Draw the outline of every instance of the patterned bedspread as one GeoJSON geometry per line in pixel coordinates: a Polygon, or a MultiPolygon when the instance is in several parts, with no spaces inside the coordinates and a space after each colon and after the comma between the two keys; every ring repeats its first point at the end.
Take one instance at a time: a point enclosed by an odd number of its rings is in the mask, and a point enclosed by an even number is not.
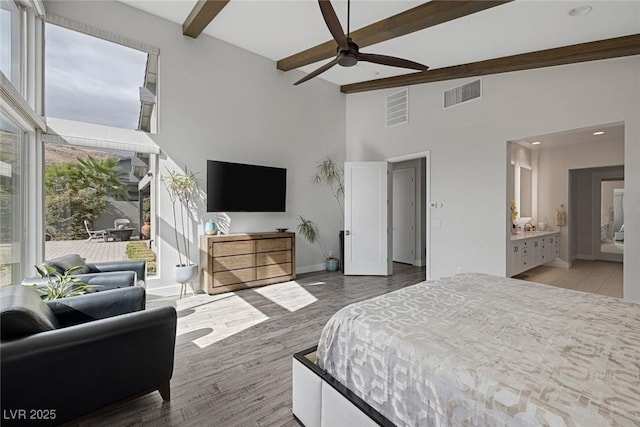
{"type": "Polygon", "coordinates": [[[398,426],[640,426],[640,305],[619,299],[483,274],[466,274],[431,282],[425,282],[343,308],[333,316],[323,330],[317,352],[317,364],[398,426]]]}

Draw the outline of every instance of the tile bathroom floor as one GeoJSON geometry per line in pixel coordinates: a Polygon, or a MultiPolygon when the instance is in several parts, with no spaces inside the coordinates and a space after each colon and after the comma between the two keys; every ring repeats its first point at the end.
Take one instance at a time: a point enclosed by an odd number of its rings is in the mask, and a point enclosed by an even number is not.
{"type": "Polygon", "coordinates": [[[623,264],[618,262],[582,260],[575,260],[571,269],[567,269],[543,266],[539,266],[526,272],[516,276],[515,278],[586,292],[622,298],[623,294],[623,264]]]}

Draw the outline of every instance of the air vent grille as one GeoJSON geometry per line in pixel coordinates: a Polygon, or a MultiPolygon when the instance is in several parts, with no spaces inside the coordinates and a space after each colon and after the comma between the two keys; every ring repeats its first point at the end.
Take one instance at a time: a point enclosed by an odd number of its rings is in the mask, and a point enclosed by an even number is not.
{"type": "Polygon", "coordinates": [[[408,122],[408,90],[407,88],[387,96],[386,99],[386,125],[387,127],[399,125],[408,122]]]}
{"type": "Polygon", "coordinates": [[[451,89],[444,92],[444,108],[448,108],[458,104],[466,102],[481,97],[481,79],[478,79],[471,82],[451,89]]]}

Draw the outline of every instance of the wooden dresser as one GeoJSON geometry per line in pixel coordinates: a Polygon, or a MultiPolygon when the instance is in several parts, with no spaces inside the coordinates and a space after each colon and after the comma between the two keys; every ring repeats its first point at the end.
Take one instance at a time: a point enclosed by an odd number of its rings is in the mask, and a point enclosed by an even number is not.
{"type": "Polygon", "coordinates": [[[210,294],[215,294],[264,285],[278,283],[295,279],[295,232],[265,232],[263,233],[248,233],[206,236],[201,236],[200,251],[201,282],[205,291],[210,294]]]}

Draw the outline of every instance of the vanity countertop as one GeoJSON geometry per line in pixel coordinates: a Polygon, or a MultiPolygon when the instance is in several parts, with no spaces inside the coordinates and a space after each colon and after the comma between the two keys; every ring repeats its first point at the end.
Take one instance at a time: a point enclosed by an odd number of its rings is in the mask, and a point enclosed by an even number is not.
{"type": "Polygon", "coordinates": [[[559,232],[560,231],[552,231],[546,230],[548,231],[534,231],[520,232],[514,235],[513,233],[511,236],[511,241],[515,241],[524,239],[537,237],[555,234],[559,232]]]}

